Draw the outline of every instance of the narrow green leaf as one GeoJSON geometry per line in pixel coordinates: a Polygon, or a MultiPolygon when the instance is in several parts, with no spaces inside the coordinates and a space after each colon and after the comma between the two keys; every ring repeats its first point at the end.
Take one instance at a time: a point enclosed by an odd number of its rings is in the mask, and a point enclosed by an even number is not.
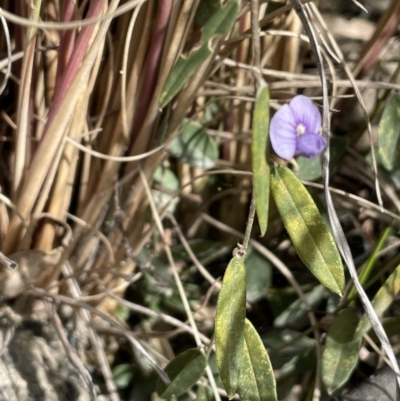
{"type": "Polygon", "coordinates": [[[246,298],[248,303],[254,303],[266,296],[268,288],[270,287],[272,280],[272,268],[268,260],[250,246],[246,252],[245,264],[246,266],[246,298]]]}
{"type": "Polygon", "coordinates": [[[257,332],[251,323],[246,319],[245,321],[244,342],[242,364],[240,375],[240,381],[238,390],[241,401],[277,401],[276,385],[272,367],[268,355],[262,342],[257,332]]]}
{"type": "Polygon", "coordinates": [[[314,344],[313,348],[306,351],[302,353],[297,355],[287,362],[282,367],[279,371],[279,380],[285,381],[288,379],[292,381],[294,376],[301,375],[307,372],[314,371],[316,370],[316,360],[317,358],[314,344]]]}
{"type": "Polygon", "coordinates": [[[212,53],[207,42],[191,52],[186,58],[182,56],[179,58],[169,74],[160,97],[160,107],[162,108],[166,106],[172,99],[183,87],[196,70],[208,57],[212,53]]]}
{"type": "Polygon", "coordinates": [[[322,378],[327,391],[330,394],[341,388],[348,380],[356,365],[358,360],[358,355],[361,345],[361,341],[353,338],[357,325],[358,319],[357,314],[351,309],[343,309],[334,320],[327,334],[326,342],[322,357],[322,378]]]}
{"type": "Polygon", "coordinates": [[[207,22],[212,16],[214,14],[220,9],[222,5],[221,0],[203,0],[201,1],[200,1],[196,11],[195,18],[196,22],[202,26],[204,26],[207,22]]]}
{"type": "Polygon", "coordinates": [[[189,349],[180,354],[166,366],[165,371],[169,376],[172,382],[167,386],[163,381],[159,380],[157,383],[157,392],[162,399],[169,399],[173,396],[178,396],[186,391],[195,384],[202,376],[207,365],[207,360],[204,354],[199,349],[189,349]]]}
{"type": "MultiPolygon", "coordinates": [[[[274,327],[279,328],[289,327],[293,329],[301,329],[304,327],[304,323],[308,321],[308,309],[304,303],[301,299],[297,299],[292,303],[281,313],[274,319],[274,327]]],[[[327,292],[324,286],[318,285],[305,295],[308,306],[313,309],[317,309],[318,307],[324,299],[327,292]]]]}
{"type": "MultiPolygon", "coordinates": [[[[363,336],[371,329],[371,324],[367,315],[363,316],[356,327],[355,332],[353,328],[357,321],[357,316],[349,317],[350,312],[346,312],[345,317],[338,316],[333,323],[331,329],[329,330],[325,350],[323,354],[322,367],[322,375],[324,383],[329,393],[332,393],[345,384],[354,370],[357,364],[359,351],[361,347],[363,336]],[[342,329],[346,326],[346,330],[342,329]]],[[[372,304],[378,317],[381,317],[393,302],[396,296],[400,291],[400,267],[399,265],[389,277],[374,297],[372,304]]]]}
{"type": "Polygon", "coordinates": [[[379,124],[378,131],[378,151],[381,164],[390,172],[400,165],[400,94],[394,94],[389,101],[386,106],[379,124]]]}
{"type": "MultiPolygon", "coordinates": [[[[372,301],[372,305],[378,317],[381,317],[383,314],[389,307],[395,299],[400,292],[400,264],[395,270],[388,278],[382,286],[378,291],[374,297],[372,301]]],[[[368,316],[364,314],[359,323],[356,330],[355,338],[360,338],[370,330],[371,324],[368,316]]]]}
{"type": "Polygon", "coordinates": [[[230,399],[234,396],[238,388],[244,338],[244,332],[246,308],[246,298],[245,266],[242,258],[237,256],[232,258],[227,268],[225,273],[221,290],[218,299],[215,323],[215,336],[216,358],[221,380],[230,399]]]}
{"type": "Polygon", "coordinates": [[[218,159],[218,146],[214,138],[209,135],[200,123],[187,120],[184,120],[182,132],[170,143],[169,149],[173,155],[179,158],[193,167],[197,167],[207,169],[214,167],[215,164],[218,159]]]}
{"type": "Polygon", "coordinates": [[[208,41],[214,37],[218,35],[225,36],[229,34],[235,21],[239,14],[240,8],[240,1],[236,0],[228,0],[223,7],[213,14],[209,20],[204,26],[202,34],[202,41],[204,42],[208,41]]]}
{"type": "Polygon", "coordinates": [[[270,182],[270,168],[266,160],[266,155],[269,127],[269,90],[267,86],[264,86],[259,89],[255,104],[253,116],[252,154],[253,183],[258,220],[260,225],[261,235],[264,236],[267,229],[268,221],[270,182]]]}
{"type": "Polygon", "coordinates": [[[294,358],[302,355],[309,351],[315,347],[314,340],[310,338],[301,332],[288,329],[274,329],[262,334],[261,338],[266,348],[271,350],[274,352],[271,356],[271,362],[275,369],[281,369],[283,365],[287,364],[294,358]],[[276,349],[280,349],[277,353],[276,349]],[[297,341],[293,340],[297,339],[297,341]]]}
{"type": "Polygon", "coordinates": [[[271,176],[271,190],[283,222],[297,252],[303,262],[315,277],[326,287],[337,294],[342,295],[344,290],[344,271],[341,259],[336,245],[329,230],[321,216],[312,198],[306,189],[293,173],[293,172],[286,167],[278,165],[273,170],[271,176]]]}
{"type": "MultiPolygon", "coordinates": [[[[392,230],[391,224],[382,232],[378,241],[375,245],[373,250],[359,272],[358,276],[361,285],[364,285],[371,276],[373,270],[378,259],[380,251],[383,249],[390,234],[392,230]]],[[[353,283],[353,285],[347,296],[349,300],[355,298],[358,292],[357,291],[353,283]]]]}
{"type": "Polygon", "coordinates": [[[187,57],[181,56],[172,69],[166,81],[160,97],[160,107],[167,105],[172,99],[183,87],[189,79],[198,68],[208,57],[212,51],[211,39],[216,36],[226,36],[230,31],[239,13],[240,5],[238,0],[229,0],[224,6],[215,12],[205,24],[203,30],[200,43],[198,47],[191,51],[187,57]]]}

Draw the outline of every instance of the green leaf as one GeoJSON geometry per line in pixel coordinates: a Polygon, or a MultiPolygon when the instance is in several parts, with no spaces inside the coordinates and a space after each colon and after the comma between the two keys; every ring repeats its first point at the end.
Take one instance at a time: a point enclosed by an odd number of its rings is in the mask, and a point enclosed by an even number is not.
{"type": "Polygon", "coordinates": [[[177,61],[170,73],[167,79],[163,90],[160,97],[160,107],[162,108],[166,106],[172,99],[183,87],[199,66],[208,58],[211,53],[211,49],[209,47],[207,42],[200,47],[192,51],[187,58],[181,56],[177,61]]]}
{"type": "Polygon", "coordinates": [[[218,159],[218,146],[214,138],[208,135],[202,126],[202,125],[196,122],[186,120],[183,122],[184,128],[180,135],[172,141],[169,148],[172,154],[193,167],[197,167],[207,169],[214,167],[215,164],[218,159]]]}
{"type": "Polygon", "coordinates": [[[272,269],[269,261],[251,247],[248,247],[246,254],[245,262],[246,266],[246,298],[249,303],[254,303],[266,296],[267,290],[270,287],[272,278],[272,269]]]}
{"type": "Polygon", "coordinates": [[[197,394],[196,401],[214,401],[213,394],[210,388],[206,386],[199,386],[197,392],[197,394]]]}
{"type": "Polygon", "coordinates": [[[266,160],[266,155],[269,126],[269,90],[267,86],[262,86],[258,91],[254,109],[253,118],[252,153],[253,182],[257,215],[260,226],[261,234],[263,237],[267,229],[268,221],[270,182],[270,168],[266,160]]]}
{"type": "Polygon", "coordinates": [[[118,365],[113,368],[112,373],[113,379],[118,389],[125,389],[131,382],[133,378],[133,371],[132,364],[122,364],[118,365]]]}
{"type": "Polygon", "coordinates": [[[226,36],[230,31],[239,13],[240,5],[238,0],[228,0],[225,5],[212,15],[204,26],[199,47],[191,51],[187,57],[180,57],[172,69],[167,79],[161,94],[159,103],[161,108],[169,103],[172,99],[182,88],[194,73],[208,57],[212,53],[211,39],[216,36],[226,36]]]}
{"type": "Polygon", "coordinates": [[[356,365],[358,360],[358,355],[362,342],[358,339],[353,339],[358,320],[357,314],[351,309],[343,309],[334,320],[327,334],[326,342],[322,357],[322,378],[327,391],[330,394],[341,388],[348,380],[356,365]]]}
{"type": "Polygon", "coordinates": [[[202,26],[204,26],[209,19],[220,9],[222,5],[221,0],[203,0],[201,1],[200,1],[196,11],[195,17],[195,21],[202,26]]]}
{"type": "Polygon", "coordinates": [[[165,192],[157,189],[153,189],[151,190],[154,202],[159,209],[162,209],[169,204],[168,211],[173,214],[179,201],[179,199],[172,194],[179,189],[179,181],[175,174],[169,169],[161,167],[158,167],[153,175],[153,179],[155,183],[159,184],[162,188],[166,190],[165,192]]]}
{"type": "Polygon", "coordinates": [[[271,362],[275,369],[281,369],[283,365],[287,364],[289,362],[295,357],[302,355],[308,351],[315,348],[314,340],[305,335],[301,332],[288,329],[273,329],[261,335],[262,341],[266,348],[270,350],[271,356],[271,362]],[[278,352],[276,352],[276,348],[280,348],[278,352]]]}
{"type": "Polygon", "coordinates": [[[120,304],[119,304],[114,312],[114,315],[119,319],[122,321],[127,321],[130,315],[130,310],[127,306],[120,304]]]}
{"type": "Polygon", "coordinates": [[[177,191],[179,188],[179,180],[173,171],[167,168],[166,168],[159,166],[156,170],[153,176],[153,181],[158,184],[162,186],[164,188],[172,192],[177,191]]]}
{"type": "Polygon", "coordinates": [[[216,357],[221,379],[229,398],[234,396],[238,387],[244,339],[244,332],[246,308],[246,296],[245,291],[246,287],[245,278],[245,267],[243,259],[238,256],[234,256],[231,260],[227,268],[225,273],[221,290],[218,299],[215,322],[215,335],[216,357]]]}
{"type": "MultiPolygon", "coordinates": [[[[304,302],[300,299],[296,299],[293,303],[288,306],[282,313],[275,318],[274,323],[274,327],[281,328],[288,327],[296,329],[301,329],[304,327],[304,323],[308,321],[308,310],[304,302]]],[[[319,306],[324,299],[326,294],[326,290],[324,286],[318,285],[305,295],[307,301],[310,308],[315,309],[319,306]]]]}
{"type": "Polygon", "coordinates": [[[307,372],[314,371],[316,370],[316,359],[315,344],[312,348],[294,357],[282,366],[282,367],[279,371],[280,374],[279,379],[280,384],[281,380],[285,380],[287,378],[291,378],[293,381],[293,376],[297,375],[301,375],[307,372]]]}
{"type": "MultiPolygon", "coordinates": [[[[400,264],[395,270],[388,278],[382,286],[378,291],[374,297],[372,301],[372,305],[378,317],[381,317],[383,314],[389,307],[395,299],[400,292],[400,264]]],[[[370,321],[367,315],[364,314],[359,323],[356,330],[355,338],[360,338],[368,332],[371,327],[370,321]]]]}
{"type": "Polygon", "coordinates": [[[320,160],[318,157],[312,158],[313,159],[302,157],[301,156],[296,159],[297,167],[295,170],[296,175],[300,180],[311,181],[316,180],[322,176],[322,172],[320,160]]]}
{"type": "Polygon", "coordinates": [[[236,0],[228,0],[222,8],[212,15],[208,22],[204,26],[202,34],[202,41],[207,42],[213,38],[218,35],[225,36],[229,34],[235,21],[239,14],[240,8],[240,2],[236,0]]]}
{"type": "MultiPolygon", "coordinates": [[[[320,159],[317,157],[312,159],[303,157],[299,157],[296,159],[297,167],[295,173],[297,177],[301,180],[309,181],[313,181],[321,177],[322,173],[320,159]]],[[[331,170],[337,164],[346,153],[348,141],[346,138],[335,137],[330,139],[330,149],[331,153],[330,157],[330,161],[329,165],[331,170]]]]}
{"type": "Polygon", "coordinates": [[[386,106],[379,124],[378,131],[378,151],[381,164],[390,172],[400,165],[400,94],[394,94],[391,98],[386,106]]]}
{"type": "Polygon", "coordinates": [[[306,189],[293,173],[293,172],[286,167],[278,165],[273,170],[271,176],[271,190],[281,217],[288,233],[298,254],[303,262],[315,277],[326,287],[337,294],[342,295],[344,290],[344,271],[341,259],[336,245],[329,230],[321,216],[312,198],[306,189]]]}
{"type": "MultiPolygon", "coordinates": [[[[339,315],[333,323],[328,335],[322,361],[322,375],[324,383],[329,393],[332,393],[344,385],[350,377],[357,364],[359,351],[361,347],[363,337],[368,331],[372,327],[367,315],[363,316],[356,326],[358,319],[351,311],[344,312],[344,316],[339,315]],[[344,326],[347,330],[342,330],[344,326]]],[[[400,291],[400,267],[399,265],[389,277],[374,297],[372,304],[378,317],[381,317],[393,302],[396,296],[400,291]]]]}
{"type": "Polygon", "coordinates": [[[246,318],[245,323],[244,342],[242,364],[240,375],[239,393],[241,401],[277,401],[276,386],[273,371],[268,355],[262,342],[257,332],[249,321],[246,318]]]}
{"type": "Polygon", "coordinates": [[[167,386],[163,381],[159,380],[157,384],[157,393],[164,399],[168,399],[173,396],[178,396],[186,391],[195,384],[202,376],[207,365],[207,360],[204,354],[199,349],[189,349],[180,354],[166,366],[165,371],[169,376],[172,382],[167,386]]]}
{"type": "MultiPolygon", "coordinates": [[[[380,251],[383,249],[389,236],[392,230],[391,224],[382,232],[377,243],[375,245],[373,250],[370,254],[367,260],[358,273],[358,277],[361,285],[364,285],[371,277],[372,272],[375,266],[379,256],[380,251]]],[[[347,296],[349,300],[356,297],[357,293],[357,290],[353,283],[353,285],[347,296]]]]}

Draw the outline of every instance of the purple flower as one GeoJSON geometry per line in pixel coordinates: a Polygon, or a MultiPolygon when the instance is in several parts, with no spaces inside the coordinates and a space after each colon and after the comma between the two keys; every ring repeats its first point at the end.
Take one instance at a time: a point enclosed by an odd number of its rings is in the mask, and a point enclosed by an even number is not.
{"type": "Polygon", "coordinates": [[[310,158],[314,158],[323,151],[327,143],[325,139],[320,135],[321,123],[321,115],[316,105],[307,97],[302,95],[297,95],[289,103],[282,106],[273,116],[270,123],[270,137],[272,146],[277,155],[282,158],[290,160],[296,155],[310,158]]]}

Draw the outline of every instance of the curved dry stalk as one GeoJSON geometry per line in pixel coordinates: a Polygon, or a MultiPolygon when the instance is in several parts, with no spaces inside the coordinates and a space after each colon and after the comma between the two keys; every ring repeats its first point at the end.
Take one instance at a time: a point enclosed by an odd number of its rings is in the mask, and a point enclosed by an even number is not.
{"type": "Polygon", "coordinates": [[[198,270],[201,275],[208,281],[210,285],[215,285],[216,289],[220,289],[220,284],[207,270],[200,262],[192,250],[189,244],[183,234],[176,220],[169,212],[167,216],[172,223],[184,248],[191,260],[194,264],[198,270]]]}
{"type": "Polygon", "coordinates": [[[92,156],[100,159],[109,161],[126,163],[130,162],[139,161],[144,159],[166,148],[164,144],[151,150],[138,155],[132,156],[112,156],[95,151],[86,147],[86,146],[82,145],[73,139],[67,136],[66,141],[70,143],[75,147],[84,152],[92,156]]]}
{"type": "MultiPolygon", "coordinates": [[[[179,329],[192,335],[195,333],[192,327],[173,317],[163,313],[154,311],[149,308],[131,302],[119,297],[103,286],[103,291],[105,292],[105,296],[109,296],[114,299],[120,304],[125,306],[134,312],[142,314],[150,317],[154,317],[159,319],[179,329]]],[[[198,333],[203,344],[206,345],[210,343],[210,339],[202,333],[198,333]]],[[[82,297],[83,300],[86,300],[90,297],[82,297]]]]}
{"type": "Polygon", "coordinates": [[[0,8],[0,16],[3,16],[7,20],[21,26],[42,29],[50,29],[59,30],[78,29],[106,21],[109,21],[128,12],[148,0],[131,0],[114,10],[110,8],[110,11],[99,17],[95,17],[82,20],[78,20],[66,22],[47,22],[43,21],[39,22],[34,22],[28,19],[19,16],[0,8]]]}

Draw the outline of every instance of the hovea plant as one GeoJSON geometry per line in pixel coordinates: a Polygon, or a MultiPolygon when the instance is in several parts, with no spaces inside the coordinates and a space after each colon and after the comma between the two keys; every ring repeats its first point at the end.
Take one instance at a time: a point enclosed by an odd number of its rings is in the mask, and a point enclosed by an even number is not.
{"type": "MultiPolygon", "coordinates": [[[[313,200],[304,186],[286,166],[274,165],[271,171],[267,168],[263,154],[267,143],[260,140],[259,133],[268,126],[268,114],[259,112],[259,108],[268,110],[269,106],[268,87],[264,84],[258,93],[253,118],[253,151],[254,198],[251,204],[244,242],[244,246],[239,246],[235,255],[228,266],[218,300],[215,331],[216,355],[221,378],[229,397],[233,397],[237,391],[243,400],[276,400],[276,387],[269,358],[264,349],[256,345],[262,341],[254,329],[251,339],[246,337],[246,326],[253,327],[245,318],[246,297],[245,292],[245,255],[255,211],[261,220],[268,216],[268,204],[265,200],[270,188],[280,215],[296,250],[305,265],[324,286],[342,296],[344,291],[344,270],[338,250],[329,230],[313,200]],[[252,380],[259,385],[250,385],[252,380]],[[266,366],[259,370],[260,365],[266,366]],[[260,168],[264,173],[260,175],[260,168]]],[[[313,158],[325,148],[327,142],[319,134],[321,118],[317,107],[306,96],[297,96],[289,104],[282,107],[271,120],[270,131],[272,146],[279,156],[288,159],[299,153],[313,158]]]]}

